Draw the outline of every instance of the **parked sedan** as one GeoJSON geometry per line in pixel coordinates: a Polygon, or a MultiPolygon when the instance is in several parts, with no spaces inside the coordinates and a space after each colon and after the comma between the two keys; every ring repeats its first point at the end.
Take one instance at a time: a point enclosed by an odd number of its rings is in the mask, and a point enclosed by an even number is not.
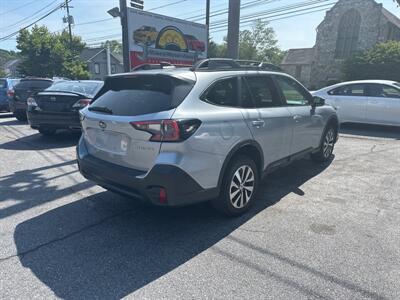
{"type": "Polygon", "coordinates": [[[340,123],[364,123],[381,125],[400,126],[400,83],[392,81],[378,80],[364,80],[360,81],[345,82],[324,88],[313,93],[314,95],[325,99],[326,103],[336,107],[340,123]]]}
{"type": "Polygon", "coordinates": [[[20,82],[14,86],[14,92],[11,94],[9,94],[9,106],[10,110],[16,118],[20,121],[26,121],[27,117],[26,115],[27,107],[27,99],[31,96],[37,92],[42,91],[47,88],[53,84],[53,80],[44,78],[25,78],[20,80],[20,82]]]}
{"type": "Polygon", "coordinates": [[[18,83],[20,79],[2,78],[0,78],[0,112],[8,112],[9,110],[9,105],[8,101],[10,97],[13,97],[14,93],[14,86],[18,83]]]}
{"type": "Polygon", "coordinates": [[[52,135],[59,129],[80,130],[81,128],[78,111],[88,105],[94,96],[103,85],[103,81],[63,81],[54,83],[51,87],[27,99],[28,107],[28,121],[32,128],[37,130],[44,135],[52,135]]]}

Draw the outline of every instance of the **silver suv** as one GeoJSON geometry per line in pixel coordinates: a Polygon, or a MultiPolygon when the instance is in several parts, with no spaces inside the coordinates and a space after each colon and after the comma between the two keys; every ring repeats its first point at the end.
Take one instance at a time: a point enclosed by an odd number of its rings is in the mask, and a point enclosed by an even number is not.
{"type": "Polygon", "coordinates": [[[180,206],[210,200],[216,208],[228,215],[234,216],[242,214],[251,206],[262,176],[280,166],[310,154],[313,159],[322,162],[330,159],[338,134],[338,121],[335,110],[330,106],[325,105],[323,99],[314,97],[296,80],[285,74],[251,66],[243,67],[233,60],[209,60],[202,61],[190,69],[168,68],[120,74],[107,78],[103,87],[93,100],[91,105],[80,111],[83,131],[77,150],[79,168],[84,177],[97,183],[105,189],[165,206],[180,206]]]}

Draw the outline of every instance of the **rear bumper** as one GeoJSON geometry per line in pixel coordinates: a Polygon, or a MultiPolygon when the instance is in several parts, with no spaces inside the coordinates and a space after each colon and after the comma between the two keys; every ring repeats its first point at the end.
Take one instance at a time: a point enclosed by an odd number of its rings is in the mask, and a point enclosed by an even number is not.
{"type": "Polygon", "coordinates": [[[29,108],[27,114],[29,123],[33,129],[37,129],[43,127],[58,129],[67,129],[80,130],[81,126],[79,118],[79,112],[63,113],[52,113],[37,111],[31,111],[29,108]]]}
{"type": "Polygon", "coordinates": [[[16,113],[25,113],[27,109],[27,105],[26,101],[16,101],[12,99],[10,100],[9,101],[9,108],[11,112],[16,113]]]}
{"type": "Polygon", "coordinates": [[[97,158],[88,153],[83,137],[81,137],[77,149],[77,157],[79,169],[82,175],[86,178],[97,183],[97,184],[115,192],[128,196],[142,199],[155,205],[172,206],[182,206],[204,201],[217,197],[219,193],[219,188],[207,189],[203,189],[194,179],[181,169],[175,166],[169,165],[155,165],[148,173],[114,164],[108,162],[97,158]],[[167,203],[160,203],[159,198],[159,193],[161,188],[165,188],[167,195],[167,203]]]}

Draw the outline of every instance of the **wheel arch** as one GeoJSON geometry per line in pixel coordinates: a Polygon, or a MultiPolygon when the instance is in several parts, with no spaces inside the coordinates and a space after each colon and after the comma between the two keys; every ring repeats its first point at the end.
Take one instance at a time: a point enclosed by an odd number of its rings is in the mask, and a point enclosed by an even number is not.
{"type": "Polygon", "coordinates": [[[218,187],[221,188],[223,178],[225,174],[227,168],[235,157],[239,155],[244,155],[249,157],[254,160],[254,161],[257,166],[257,170],[261,178],[263,170],[264,162],[264,158],[262,149],[260,145],[256,141],[252,140],[247,140],[241,142],[233,147],[230,151],[225,159],[220,172],[218,182],[218,187]]]}

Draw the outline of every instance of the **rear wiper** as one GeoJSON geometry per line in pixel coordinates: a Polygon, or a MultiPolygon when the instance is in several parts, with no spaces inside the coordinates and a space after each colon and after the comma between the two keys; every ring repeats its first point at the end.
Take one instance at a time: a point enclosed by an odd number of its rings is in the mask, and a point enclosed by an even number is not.
{"type": "Polygon", "coordinates": [[[109,114],[113,114],[113,111],[110,109],[106,107],[100,106],[91,106],[87,109],[90,111],[96,111],[105,113],[109,114]]]}

